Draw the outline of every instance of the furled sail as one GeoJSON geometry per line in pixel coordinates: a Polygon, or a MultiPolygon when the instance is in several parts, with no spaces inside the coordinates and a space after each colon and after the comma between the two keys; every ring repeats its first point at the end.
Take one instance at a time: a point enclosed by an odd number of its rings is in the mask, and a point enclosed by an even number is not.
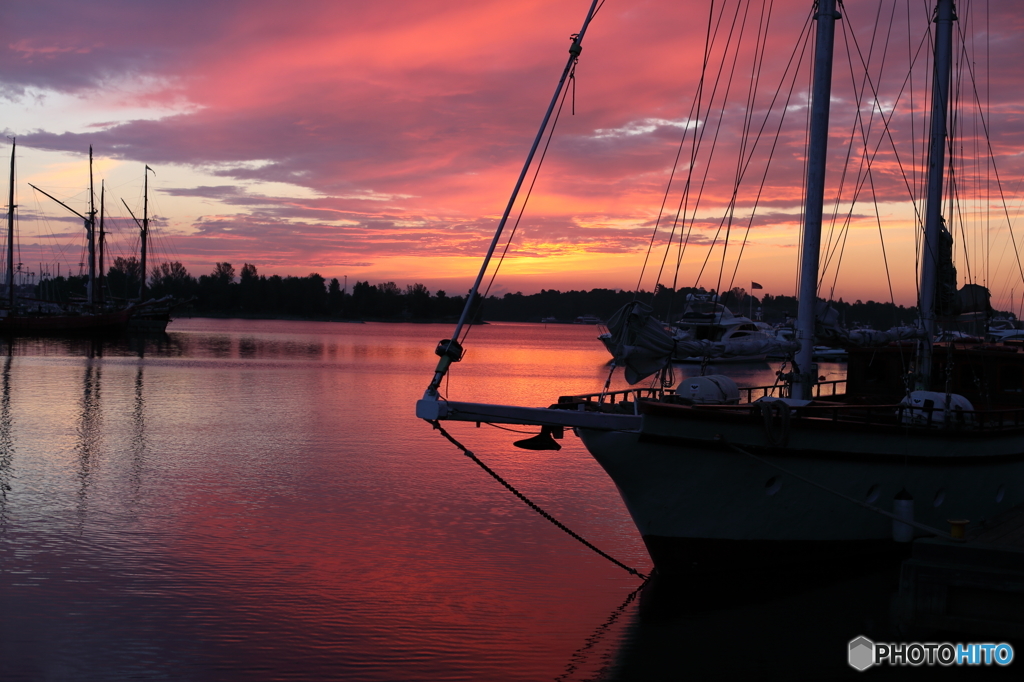
{"type": "Polygon", "coordinates": [[[670,363],[675,346],[675,340],[665,324],[653,317],[651,306],[635,301],[620,308],[609,320],[608,328],[611,335],[613,356],[619,364],[624,367],[625,377],[629,384],[634,384],[659,371],[670,363]]]}

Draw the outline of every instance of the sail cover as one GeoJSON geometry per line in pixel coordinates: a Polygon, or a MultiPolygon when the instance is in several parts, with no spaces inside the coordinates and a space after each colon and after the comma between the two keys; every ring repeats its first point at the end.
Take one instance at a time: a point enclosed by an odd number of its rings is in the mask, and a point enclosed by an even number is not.
{"type": "Polygon", "coordinates": [[[635,301],[620,308],[609,321],[608,328],[612,338],[612,353],[617,362],[624,367],[625,377],[628,383],[635,384],[663,369],[670,363],[675,347],[673,335],[662,322],[653,317],[651,306],[635,301]]]}

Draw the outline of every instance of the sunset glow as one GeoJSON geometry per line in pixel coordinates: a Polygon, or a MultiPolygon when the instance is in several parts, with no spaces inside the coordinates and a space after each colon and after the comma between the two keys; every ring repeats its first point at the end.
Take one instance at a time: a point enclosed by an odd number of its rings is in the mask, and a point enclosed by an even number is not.
{"type": "MultiPolygon", "coordinates": [[[[209,273],[215,262],[254,263],[262,274],[320,275],[341,280],[424,284],[456,294],[468,290],[500,215],[589,3],[585,0],[500,2],[232,2],[135,3],[119,0],[78,3],[50,0],[9,7],[0,85],[5,104],[4,134],[18,140],[19,261],[32,271],[76,270],[81,259],[80,221],[28,187],[29,181],[82,210],[88,200],[87,151],[94,145],[96,184],[106,179],[113,256],[132,253],[135,231],[121,200],[141,211],[142,165],[149,164],[157,259],[181,260],[194,275],[209,273]]],[[[719,111],[692,116],[709,17],[709,1],[619,3],[607,0],[586,36],[574,83],[530,201],[491,293],[602,287],[632,289],[637,283],[682,135],[712,129],[719,111]]],[[[826,211],[833,211],[840,182],[845,182],[833,233],[826,216],[821,294],[915,304],[915,218],[907,185],[916,187],[927,105],[927,58],[916,58],[912,79],[907,78],[909,56],[927,42],[928,18],[922,3],[886,0],[848,5],[838,32],[826,211]],[[869,64],[870,87],[853,75],[846,53],[869,64]],[[853,92],[878,87],[878,102],[862,101],[858,125],[853,92]],[[855,140],[845,176],[846,143],[855,140]],[[880,116],[893,116],[886,132],[880,116]]],[[[662,283],[721,288],[759,282],[772,294],[794,294],[802,190],[807,56],[796,78],[782,75],[808,23],[810,0],[775,1],[752,108],[753,132],[780,83],[794,83],[782,131],[758,199],[768,145],[731,123],[722,129],[714,164],[695,166],[695,178],[710,169],[676,276],[676,251],[660,266],[687,167],[684,153],[641,286],[650,290],[660,269],[662,283]],[[753,156],[730,215],[728,209],[741,148],[753,156]]],[[[978,93],[965,75],[959,98],[985,104],[964,126],[961,154],[983,153],[982,128],[989,127],[995,159],[959,168],[964,224],[955,226],[959,277],[990,285],[998,308],[1024,296],[1020,262],[1024,121],[1019,65],[1024,55],[1019,8],[1012,0],[960,1],[959,32],[990,37],[967,43],[959,69],[975,68],[978,93]],[[981,186],[989,187],[985,205],[975,199],[981,186]]],[[[725,109],[742,111],[748,87],[761,3],[746,3],[740,15],[735,0],[714,5],[724,27],[733,20],[743,47],[725,109]]],[[[710,54],[721,58],[724,36],[710,54]]]]}

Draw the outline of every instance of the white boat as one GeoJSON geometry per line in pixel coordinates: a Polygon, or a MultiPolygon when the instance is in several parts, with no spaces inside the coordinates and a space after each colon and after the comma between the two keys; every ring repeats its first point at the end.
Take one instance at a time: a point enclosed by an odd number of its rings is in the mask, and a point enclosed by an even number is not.
{"type": "MultiPolygon", "coordinates": [[[[714,296],[697,296],[690,294],[687,299],[687,305],[680,319],[670,325],[664,325],[676,344],[676,349],[672,354],[672,362],[687,363],[700,363],[709,360],[711,356],[691,352],[694,342],[711,342],[700,344],[706,351],[720,347],[721,351],[715,355],[715,364],[764,362],[777,337],[748,318],[735,315],[714,296]]],[[[597,337],[615,360],[617,350],[614,336],[606,328],[597,337]]]]}
{"type": "MultiPolygon", "coordinates": [[[[835,0],[817,0],[810,25],[816,36],[797,327],[794,353],[783,385],[740,389],[726,376],[697,377],[672,388],[664,385],[678,340],[643,304],[631,304],[609,322],[611,344],[631,384],[650,376],[662,378],[650,387],[562,397],[550,408],[461,402],[440,398],[437,391],[450,364],[461,360],[460,323],[451,339],[438,344],[439,365],[415,412],[423,419],[541,425],[552,436],[569,426],[614,481],[660,573],[696,573],[751,569],[817,556],[884,550],[920,534],[948,536],[951,518],[976,526],[1024,500],[1024,353],[1019,347],[933,343],[942,313],[940,243],[946,236],[942,196],[946,149],[956,148],[946,121],[955,17],[953,0],[937,0],[934,18],[934,77],[922,253],[918,330],[844,332],[851,345],[846,381],[821,382],[814,363],[818,273],[833,46],[838,14],[835,0]]],[[[577,58],[594,7],[576,38],[561,83],[577,58]]],[[[710,341],[702,341],[701,356],[722,351],[710,341]]]]}

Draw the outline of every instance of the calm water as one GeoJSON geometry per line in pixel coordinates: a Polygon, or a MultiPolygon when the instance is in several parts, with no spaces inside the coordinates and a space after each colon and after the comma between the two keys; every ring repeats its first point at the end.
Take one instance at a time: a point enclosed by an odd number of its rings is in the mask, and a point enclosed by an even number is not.
{"type": "MultiPolygon", "coordinates": [[[[745,597],[734,585],[720,588],[738,598],[693,604],[706,585],[647,592],[629,601],[640,581],[577,544],[521,504],[412,413],[437,361],[432,349],[450,326],[190,320],[174,321],[165,340],[115,344],[19,340],[0,359],[0,673],[3,679],[248,679],[443,680],[676,679],[706,652],[739,666],[764,665],[763,657],[734,657],[722,638],[734,637],[769,656],[777,637],[805,632],[824,640],[844,666],[845,643],[877,618],[843,581],[745,597]]],[[[454,368],[446,391],[452,398],[546,406],[562,394],[600,390],[607,375],[606,356],[590,326],[494,325],[473,329],[466,359],[454,368]]],[[[521,434],[454,423],[449,429],[501,474],[576,531],[629,565],[649,570],[649,560],[612,484],[568,431],[560,452],[528,452],[509,446],[521,434]]],[[[743,369],[752,380],[775,378],[766,364],[743,369]]],[[[880,614],[888,608],[887,583],[878,592],[880,614]]],[[[831,379],[842,369],[822,366],[831,379]]]]}

